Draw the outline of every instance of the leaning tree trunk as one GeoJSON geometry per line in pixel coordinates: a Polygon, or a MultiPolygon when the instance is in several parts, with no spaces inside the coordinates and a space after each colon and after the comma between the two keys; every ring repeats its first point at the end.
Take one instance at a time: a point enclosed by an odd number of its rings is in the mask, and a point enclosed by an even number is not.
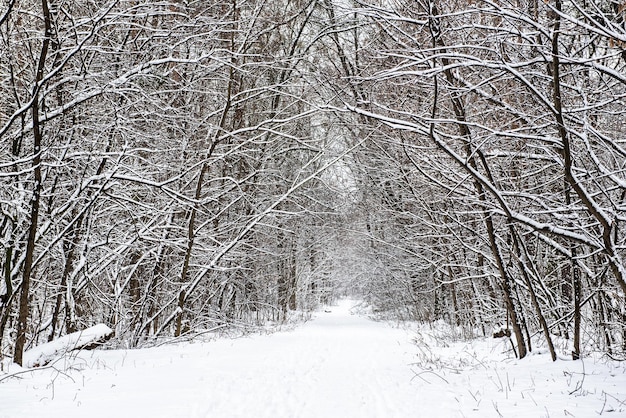
{"type": "MultiPolygon", "coordinates": [[[[492,214],[484,208],[482,212],[492,254],[496,262],[501,280],[501,287],[503,291],[507,310],[518,345],[518,355],[520,359],[526,356],[527,348],[520,323],[516,305],[512,292],[512,280],[506,269],[498,243],[492,214]]],[[[465,151],[467,156],[466,163],[474,172],[478,172],[478,165],[475,158],[475,151],[480,155],[480,150],[471,150],[472,134],[467,124],[466,114],[464,105],[458,96],[454,95],[450,99],[460,136],[466,140],[465,151]]],[[[441,36],[441,25],[439,20],[438,11],[434,1],[430,1],[429,20],[430,30],[433,41],[433,47],[445,55],[446,46],[441,36]]],[[[456,85],[457,81],[451,69],[450,60],[444,56],[441,59],[444,75],[449,85],[456,85]]],[[[481,182],[475,178],[474,185],[478,198],[485,208],[488,207],[486,191],[481,182]]],[[[434,120],[437,112],[438,94],[438,88],[437,79],[435,78],[432,118],[434,120]]],[[[430,134],[434,135],[434,125],[431,123],[430,134]]],[[[489,167],[485,165],[485,170],[489,171],[489,167]]],[[[491,177],[490,172],[487,177],[491,177]]]]}
{"type": "Polygon", "coordinates": [[[530,271],[531,271],[525,260],[529,260],[528,254],[521,238],[518,233],[512,225],[509,226],[513,240],[513,244],[517,260],[522,277],[530,295],[532,304],[535,310],[539,322],[541,326],[553,361],[557,359],[556,353],[547,322],[540,305],[534,285],[533,285],[530,271]]]}

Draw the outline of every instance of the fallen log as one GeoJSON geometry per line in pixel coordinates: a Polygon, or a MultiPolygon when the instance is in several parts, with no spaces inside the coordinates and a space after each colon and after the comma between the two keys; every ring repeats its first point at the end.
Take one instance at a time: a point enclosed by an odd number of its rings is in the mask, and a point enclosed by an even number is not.
{"type": "Polygon", "coordinates": [[[87,329],[69,334],[47,343],[35,347],[24,352],[23,359],[23,367],[27,368],[44,366],[63,355],[71,351],[86,349],[92,349],[105,342],[113,336],[113,330],[104,324],[99,324],[87,329]]]}

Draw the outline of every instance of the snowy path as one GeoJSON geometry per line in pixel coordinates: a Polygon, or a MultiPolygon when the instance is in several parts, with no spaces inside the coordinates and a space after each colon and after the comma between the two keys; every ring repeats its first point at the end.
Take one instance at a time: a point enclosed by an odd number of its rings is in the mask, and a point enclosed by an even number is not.
{"type": "Polygon", "coordinates": [[[82,373],[70,373],[73,380],[60,374],[52,384],[29,382],[29,386],[22,385],[0,384],[0,417],[194,417],[414,417],[419,399],[416,388],[411,385],[412,373],[408,365],[413,358],[408,332],[350,314],[350,302],[344,302],[327,313],[319,313],[316,319],[292,331],[247,338],[125,352],[121,357],[119,352],[99,351],[85,354],[82,373]],[[7,402],[7,395],[15,398],[7,402]]]}
{"type": "Polygon", "coordinates": [[[572,362],[564,358],[554,363],[541,349],[522,361],[511,358],[506,341],[490,339],[454,342],[431,334],[437,330],[424,327],[416,334],[351,314],[351,302],[344,301],[327,313],[318,313],[315,319],[291,331],[204,343],[183,344],[131,351],[90,351],[57,363],[58,371],[48,368],[5,379],[0,372],[0,418],[120,418],[189,417],[193,418],[262,417],[280,418],[445,417],[557,417],[626,416],[626,367],[623,363],[591,360],[572,362]]]}

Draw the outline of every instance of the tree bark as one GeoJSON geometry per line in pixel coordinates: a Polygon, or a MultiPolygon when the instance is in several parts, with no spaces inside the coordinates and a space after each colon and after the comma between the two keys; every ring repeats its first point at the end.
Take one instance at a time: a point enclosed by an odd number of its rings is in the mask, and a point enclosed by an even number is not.
{"type": "Polygon", "coordinates": [[[514,248],[516,252],[517,260],[522,277],[528,288],[532,304],[535,309],[536,314],[543,331],[551,356],[552,360],[556,361],[557,357],[553,342],[550,333],[548,325],[538,300],[536,292],[529,273],[529,268],[524,260],[528,260],[528,255],[526,251],[522,252],[523,243],[514,227],[511,224],[509,227],[512,235],[514,248]]]}
{"type": "Polygon", "coordinates": [[[32,164],[34,180],[31,204],[30,220],[22,281],[19,300],[19,311],[17,327],[17,335],[14,354],[14,362],[21,366],[23,362],[23,353],[26,342],[26,335],[29,318],[29,294],[38,224],[40,201],[40,197],[42,186],[41,159],[43,131],[43,127],[39,117],[39,103],[40,83],[43,78],[45,63],[51,37],[51,18],[47,0],[42,0],[42,10],[44,21],[44,35],[38,63],[33,92],[34,99],[32,106],[33,140],[33,151],[32,164]]]}

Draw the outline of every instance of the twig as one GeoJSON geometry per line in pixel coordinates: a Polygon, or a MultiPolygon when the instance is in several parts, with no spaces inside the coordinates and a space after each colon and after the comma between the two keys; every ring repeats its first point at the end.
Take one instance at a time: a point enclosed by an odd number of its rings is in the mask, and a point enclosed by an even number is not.
{"type": "Polygon", "coordinates": [[[433,374],[438,377],[442,380],[447,384],[449,384],[449,383],[445,378],[438,374],[432,371],[428,370],[423,370],[422,372],[418,373],[414,371],[414,376],[411,380],[411,381],[416,377],[418,377],[425,381],[425,382],[430,384],[431,382],[428,381],[422,377],[420,376],[425,373],[429,373],[433,374]]]}
{"type": "Polygon", "coordinates": [[[500,418],[503,418],[503,416],[498,409],[497,403],[493,401],[492,400],[492,405],[493,405],[495,410],[498,414],[500,418]]]}
{"type": "Polygon", "coordinates": [[[57,373],[61,374],[75,382],[71,376],[66,373],[55,367],[55,363],[62,359],[56,359],[55,361],[45,366],[33,368],[22,370],[12,373],[0,378],[0,383],[8,379],[13,377],[17,377],[22,374],[31,373],[44,370],[51,369],[55,370],[57,373]]]}
{"type": "Polygon", "coordinates": [[[569,393],[571,395],[578,391],[581,391],[582,393],[582,390],[586,375],[585,370],[585,363],[582,359],[580,359],[582,366],[583,369],[582,374],[582,380],[578,381],[574,390],[569,393]]]}

